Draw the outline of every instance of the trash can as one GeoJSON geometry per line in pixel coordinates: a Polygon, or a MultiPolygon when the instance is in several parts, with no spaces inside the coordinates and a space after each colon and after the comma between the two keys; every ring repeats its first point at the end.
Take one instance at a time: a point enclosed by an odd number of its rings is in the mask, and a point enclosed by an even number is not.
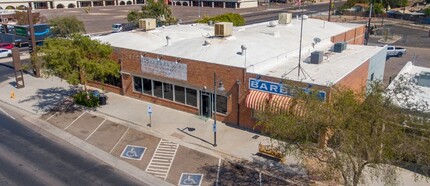
{"type": "Polygon", "coordinates": [[[100,105],[106,105],[107,101],[107,96],[103,94],[100,94],[99,97],[99,101],[100,105]]]}

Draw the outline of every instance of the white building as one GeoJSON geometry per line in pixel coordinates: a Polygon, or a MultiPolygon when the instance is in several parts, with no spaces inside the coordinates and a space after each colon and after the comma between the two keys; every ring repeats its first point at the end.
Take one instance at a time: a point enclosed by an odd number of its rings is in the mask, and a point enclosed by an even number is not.
{"type": "Polygon", "coordinates": [[[407,93],[410,97],[409,96],[408,102],[400,101],[404,97],[400,94],[391,96],[396,96],[400,100],[395,100],[395,103],[402,107],[407,108],[417,109],[419,111],[426,112],[430,112],[430,108],[428,104],[430,104],[430,68],[415,66],[412,62],[408,62],[402,69],[398,74],[394,80],[390,84],[388,89],[393,89],[398,84],[406,85],[411,87],[410,91],[413,92],[407,93]]]}
{"type": "Polygon", "coordinates": [[[30,6],[34,9],[50,9],[71,8],[87,7],[100,6],[111,6],[126,5],[143,4],[146,0],[1,0],[0,5],[0,9],[14,9],[28,7],[30,2],[30,6]]]}
{"type": "MultiPolygon", "coordinates": [[[[0,9],[23,9],[30,5],[34,9],[50,9],[73,8],[87,7],[102,6],[116,6],[127,5],[144,4],[147,0],[0,0],[0,9]]],[[[182,6],[209,7],[216,8],[214,7],[231,8],[244,8],[257,7],[258,5],[257,0],[164,0],[165,3],[170,5],[177,6],[182,6]]]]}

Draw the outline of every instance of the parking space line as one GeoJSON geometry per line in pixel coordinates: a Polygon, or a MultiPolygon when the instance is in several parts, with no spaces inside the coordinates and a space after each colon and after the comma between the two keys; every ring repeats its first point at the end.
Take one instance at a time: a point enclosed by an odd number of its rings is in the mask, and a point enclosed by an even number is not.
{"type": "Polygon", "coordinates": [[[221,163],[221,159],[220,157],[218,164],[217,174],[216,181],[216,186],[218,186],[219,182],[219,178],[221,163]]]}
{"type": "Polygon", "coordinates": [[[70,123],[72,124],[70,124],[66,127],[63,129],[66,130],[74,123],[87,112],[85,111],[80,115],[79,115],[75,120],[70,123]]]}
{"type": "Polygon", "coordinates": [[[99,127],[103,126],[102,125],[106,120],[105,118],[92,133],[84,140],[88,140],[99,128],[99,127]]]}
{"type": "Polygon", "coordinates": [[[152,157],[148,166],[145,171],[152,174],[157,177],[165,180],[167,177],[169,172],[178,148],[179,146],[178,144],[162,139],[161,139],[152,157]]]}
{"type": "Polygon", "coordinates": [[[127,129],[118,141],[110,151],[109,153],[113,153],[112,152],[119,143],[123,138],[130,128],[128,127],[127,129]]]}
{"type": "Polygon", "coordinates": [[[47,121],[59,113],[57,112],[55,112],[55,113],[46,119],[46,121],[47,121]]]}

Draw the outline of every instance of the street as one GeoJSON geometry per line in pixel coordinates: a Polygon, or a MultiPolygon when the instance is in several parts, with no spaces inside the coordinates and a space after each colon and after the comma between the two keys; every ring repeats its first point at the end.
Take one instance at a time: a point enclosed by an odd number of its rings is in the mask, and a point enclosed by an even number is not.
{"type": "Polygon", "coordinates": [[[137,180],[94,158],[90,155],[67,143],[41,130],[36,132],[25,124],[25,121],[20,119],[19,115],[7,109],[2,102],[0,105],[0,185],[146,185],[137,180]]]}

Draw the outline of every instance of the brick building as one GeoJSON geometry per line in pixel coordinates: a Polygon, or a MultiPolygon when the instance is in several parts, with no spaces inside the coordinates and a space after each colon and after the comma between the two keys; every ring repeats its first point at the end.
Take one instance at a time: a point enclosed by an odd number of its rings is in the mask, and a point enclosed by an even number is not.
{"type": "Polygon", "coordinates": [[[200,24],[167,26],[148,31],[137,30],[112,34],[94,38],[112,45],[115,49],[114,56],[121,64],[121,87],[105,86],[106,89],[131,97],[206,117],[213,117],[213,92],[217,89],[216,106],[217,120],[252,129],[256,121],[253,115],[256,110],[264,109],[269,105],[277,111],[291,108],[291,99],[295,94],[292,85],[302,87],[302,90],[316,92],[322,100],[328,100],[330,92],[330,86],[341,85],[357,90],[367,86],[369,80],[382,80],[385,65],[386,47],[363,46],[365,26],[358,24],[341,24],[306,18],[303,23],[303,31],[300,68],[298,68],[300,39],[300,20],[293,19],[287,24],[264,23],[233,28],[230,34],[227,29],[221,36],[214,30],[214,26],[200,24]],[[224,91],[217,90],[220,84],[224,87],[224,91]]]}

